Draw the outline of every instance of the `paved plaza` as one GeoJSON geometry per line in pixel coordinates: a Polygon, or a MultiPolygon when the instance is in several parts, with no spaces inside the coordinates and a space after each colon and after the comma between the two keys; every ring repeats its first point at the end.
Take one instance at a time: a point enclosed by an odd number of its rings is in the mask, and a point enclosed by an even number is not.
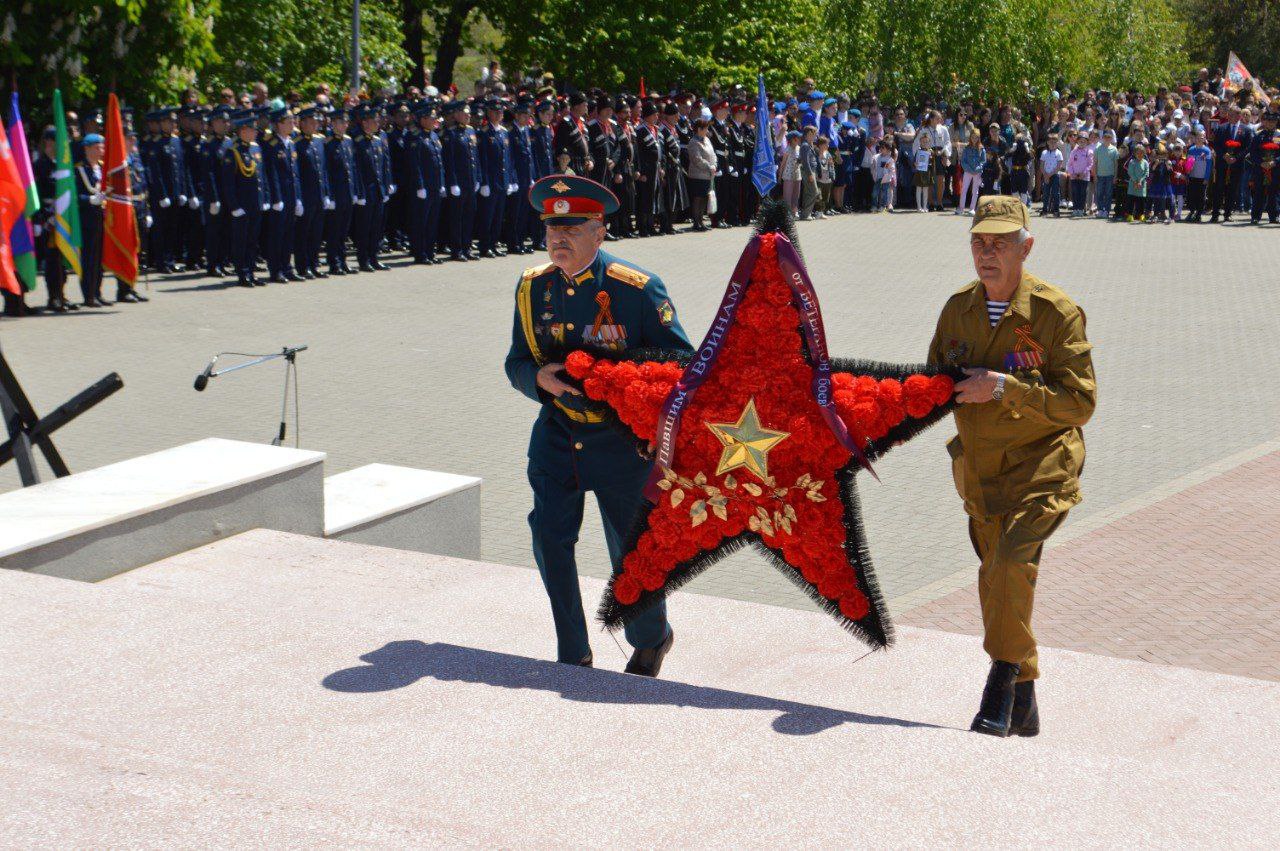
{"type": "MultiPolygon", "coordinates": [[[[483,477],[483,558],[487,561],[530,567],[525,449],[536,407],[508,386],[501,365],[510,341],[515,281],[536,256],[423,268],[393,260],[393,271],[247,291],[185,277],[151,281],[151,304],[0,322],[0,343],[39,411],[46,412],[109,371],[119,371],[126,388],[59,434],[58,444],[74,472],[208,436],[268,441],[278,423],[282,374],[278,363],[216,379],[203,394],[191,389],[194,377],[217,351],[268,352],[290,343],[311,346],[301,357],[301,446],[328,452],[327,473],[380,461],[483,477]]],[[[1203,587],[1213,629],[1231,634],[1245,600],[1237,588],[1209,589],[1266,567],[1269,550],[1259,546],[1227,565],[1238,544],[1276,512],[1277,491],[1250,491],[1248,465],[1256,461],[1276,479],[1280,413],[1280,310],[1276,305],[1280,227],[1135,225],[1036,219],[1030,270],[1070,293],[1086,310],[1099,382],[1099,409],[1085,431],[1089,454],[1083,481],[1085,496],[1046,554],[1041,610],[1054,612],[1054,564],[1099,577],[1121,570],[1132,587],[1176,580],[1183,595],[1203,587]],[[1229,489],[1236,516],[1213,511],[1218,487],[1229,489]],[[1149,546],[1132,543],[1143,528],[1154,529],[1149,546]],[[1179,548],[1168,535],[1192,529],[1179,548]],[[1210,543],[1192,562],[1179,556],[1210,543]]],[[[972,277],[964,220],[947,214],[839,217],[800,225],[800,242],[823,304],[833,354],[910,362],[922,359],[943,300],[972,277]]],[[[879,463],[880,482],[860,481],[868,535],[890,606],[909,621],[959,631],[974,631],[978,613],[969,590],[977,570],[942,444],[954,428],[946,421],[879,463]]],[[[665,278],[686,330],[696,342],[707,326],[747,235],[747,229],[621,242],[607,247],[665,278]]],[[[799,608],[811,606],[802,593],[753,554],[743,552],[709,570],[687,590],[799,608]]],[[[1272,616],[1251,619],[1249,663],[1152,656],[1158,661],[1280,678],[1280,641],[1272,616]]],[[[1102,581],[1095,633],[1154,605],[1170,619],[1193,618],[1185,604],[1102,581]]],[[[608,570],[598,518],[590,508],[579,550],[583,573],[602,577],[608,570]]],[[[1126,656],[1101,639],[1046,629],[1047,642],[1126,656]]],[[[13,464],[0,468],[0,487],[18,486],[13,464]]],[[[680,596],[672,604],[673,621],[680,624],[680,596]]]]}

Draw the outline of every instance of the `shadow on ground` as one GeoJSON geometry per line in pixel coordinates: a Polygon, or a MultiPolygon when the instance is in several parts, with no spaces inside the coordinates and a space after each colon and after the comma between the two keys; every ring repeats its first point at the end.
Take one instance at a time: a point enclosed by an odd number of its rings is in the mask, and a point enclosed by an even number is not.
{"type": "Polygon", "coordinates": [[[613,704],[662,705],[713,710],[760,710],[780,713],[771,724],[776,732],[789,735],[812,735],[846,723],[941,729],[936,725],[846,711],[722,689],[571,666],[503,653],[442,643],[408,640],[392,642],[359,658],[368,664],[339,670],[323,678],[324,688],[344,693],[371,693],[405,688],[426,677],[448,682],[463,682],[515,689],[534,689],[557,693],[564,699],[590,703],[613,704]]]}

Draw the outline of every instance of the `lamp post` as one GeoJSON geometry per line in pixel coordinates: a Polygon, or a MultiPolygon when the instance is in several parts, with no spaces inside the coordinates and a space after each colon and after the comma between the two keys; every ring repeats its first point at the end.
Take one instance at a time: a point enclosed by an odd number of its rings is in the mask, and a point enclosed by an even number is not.
{"type": "Polygon", "coordinates": [[[352,53],[351,90],[358,92],[360,88],[360,0],[353,0],[352,29],[352,53]]]}

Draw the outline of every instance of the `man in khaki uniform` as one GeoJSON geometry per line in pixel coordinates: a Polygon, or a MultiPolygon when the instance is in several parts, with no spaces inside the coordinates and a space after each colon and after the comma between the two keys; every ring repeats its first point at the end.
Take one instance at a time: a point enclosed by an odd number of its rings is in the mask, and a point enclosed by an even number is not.
{"type": "Polygon", "coordinates": [[[1083,311],[1062,291],[1024,271],[1023,264],[1033,247],[1027,208],[1014,196],[982,197],[971,228],[971,247],[978,279],[951,297],[943,308],[929,352],[929,363],[965,368],[967,378],[957,383],[956,436],[948,444],[956,486],[969,516],[970,537],[980,559],[979,592],[987,651],[993,665],[972,730],[998,736],[1035,736],[1040,729],[1033,685],[1039,673],[1035,639],[1030,624],[1038,564],[1044,543],[1081,499],[1078,480],[1086,457],[1081,429],[1094,411],[1096,388],[1083,311]]]}

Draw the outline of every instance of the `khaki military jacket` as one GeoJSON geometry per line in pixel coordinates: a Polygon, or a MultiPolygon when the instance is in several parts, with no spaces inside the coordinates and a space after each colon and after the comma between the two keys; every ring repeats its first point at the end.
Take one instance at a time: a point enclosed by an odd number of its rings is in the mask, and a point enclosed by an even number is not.
{"type": "Polygon", "coordinates": [[[981,518],[998,517],[1029,501],[1040,500],[1050,511],[1065,511],[1080,501],[1079,479],[1086,455],[1081,427],[1089,420],[1096,404],[1096,386],[1084,312],[1061,290],[1025,272],[1006,312],[994,329],[989,322],[984,284],[975,281],[951,297],[942,310],[928,356],[929,363],[958,367],[983,367],[1008,374],[1002,399],[980,404],[961,404],[954,411],[958,434],[948,443],[956,486],[969,515],[981,518]]]}

